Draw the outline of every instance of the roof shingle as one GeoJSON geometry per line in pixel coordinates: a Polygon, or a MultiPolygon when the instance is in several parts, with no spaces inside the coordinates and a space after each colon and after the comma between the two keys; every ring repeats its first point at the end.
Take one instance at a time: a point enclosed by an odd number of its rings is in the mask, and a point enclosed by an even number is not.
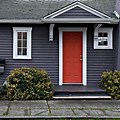
{"type": "Polygon", "coordinates": [[[54,12],[55,11],[64,7],[72,3],[72,2],[79,1],[99,11],[110,16],[110,17],[114,17],[113,13],[115,9],[115,0],[1,0],[0,7],[0,19],[33,19],[38,20],[49,14],[54,12]]]}

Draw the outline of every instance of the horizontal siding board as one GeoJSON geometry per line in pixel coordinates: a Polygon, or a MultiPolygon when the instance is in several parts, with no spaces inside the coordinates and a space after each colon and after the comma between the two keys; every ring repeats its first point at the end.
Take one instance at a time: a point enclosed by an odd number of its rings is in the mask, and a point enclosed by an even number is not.
{"type": "Polygon", "coordinates": [[[99,18],[99,17],[81,8],[77,7],[74,8],[62,14],[57,16],[56,18],[99,18]]]}
{"type": "MultiPolygon", "coordinates": [[[[58,83],[58,42],[57,40],[52,42],[49,41],[48,36],[49,25],[33,25],[29,26],[32,27],[32,59],[30,60],[14,60],[13,57],[13,31],[12,27],[15,27],[11,25],[12,26],[1,26],[0,29],[0,58],[5,58],[6,60],[5,70],[5,74],[4,75],[0,75],[0,85],[2,85],[4,81],[5,81],[7,76],[9,75],[10,71],[14,69],[14,68],[25,67],[35,67],[47,70],[49,75],[50,76],[53,83],[58,83]]],[[[17,26],[16,24],[15,26],[17,26]]],[[[23,26],[24,28],[24,25],[23,26]]]]}
{"type": "Polygon", "coordinates": [[[93,36],[94,34],[92,30],[93,29],[92,26],[88,29],[88,33],[89,33],[87,37],[88,37],[88,41],[87,45],[88,43],[87,52],[88,50],[87,55],[88,55],[87,58],[87,64],[88,64],[87,68],[87,72],[88,76],[87,75],[88,83],[88,84],[93,85],[97,85],[99,84],[101,79],[101,75],[103,71],[113,70],[114,68],[114,49],[110,50],[105,49],[99,50],[93,48],[93,36]]]}
{"type": "MultiPolygon", "coordinates": [[[[0,27],[0,58],[6,58],[5,73],[4,75],[0,75],[0,85],[4,82],[10,71],[15,68],[22,67],[35,67],[47,70],[49,75],[50,76],[52,81],[54,84],[58,84],[59,82],[59,70],[58,72],[59,66],[59,47],[58,49],[59,44],[58,39],[59,39],[58,32],[58,26],[60,27],[61,25],[55,26],[54,33],[54,41],[50,42],[48,38],[49,37],[48,32],[49,34],[49,25],[30,25],[28,26],[32,27],[32,59],[30,60],[13,60],[13,54],[12,56],[13,50],[12,51],[13,45],[13,32],[12,27],[14,26],[10,25],[12,26],[4,26],[0,27]]],[[[91,24],[87,25],[84,27],[88,27],[87,34],[87,72],[88,76],[87,77],[88,81],[87,81],[90,86],[90,84],[94,85],[98,85],[101,79],[101,73],[104,71],[109,70],[113,70],[114,68],[115,57],[114,56],[114,49],[112,50],[97,50],[93,49],[93,35],[94,35],[93,31],[93,26],[92,24],[90,25],[91,24]]],[[[74,27],[73,23],[68,25],[64,24],[61,26],[70,26],[74,27]]],[[[83,28],[83,24],[79,24],[76,26],[82,26],[83,28]]]]}

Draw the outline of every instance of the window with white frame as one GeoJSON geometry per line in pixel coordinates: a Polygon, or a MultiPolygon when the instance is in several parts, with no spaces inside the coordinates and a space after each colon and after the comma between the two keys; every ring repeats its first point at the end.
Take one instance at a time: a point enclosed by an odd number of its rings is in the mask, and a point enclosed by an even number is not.
{"type": "Polygon", "coordinates": [[[113,47],[113,28],[99,28],[97,33],[97,37],[98,38],[94,39],[94,49],[112,49],[113,47]]]}
{"type": "Polygon", "coordinates": [[[32,28],[30,27],[13,27],[13,59],[31,59],[31,34],[32,28]]]}

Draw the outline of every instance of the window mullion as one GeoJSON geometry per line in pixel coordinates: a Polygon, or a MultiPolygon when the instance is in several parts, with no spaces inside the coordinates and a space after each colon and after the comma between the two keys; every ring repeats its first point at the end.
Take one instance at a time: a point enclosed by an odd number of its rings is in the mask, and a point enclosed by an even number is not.
{"type": "Polygon", "coordinates": [[[23,55],[23,33],[22,31],[22,35],[21,39],[22,37],[21,41],[22,45],[21,43],[21,55],[23,55]]]}

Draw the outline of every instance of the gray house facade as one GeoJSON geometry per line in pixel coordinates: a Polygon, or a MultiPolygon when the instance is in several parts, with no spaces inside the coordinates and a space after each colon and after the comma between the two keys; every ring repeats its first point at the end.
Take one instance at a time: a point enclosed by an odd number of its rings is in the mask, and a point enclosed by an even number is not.
{"type": "Polygon", "coordinates": [[[0,59],[5,59],[5,68],[4,72],[0,74],[0,85],[2,85],[11,71],[15,68],[24,67],[33,67],[47,70],[48,73],[51,78],[52,82],[56,88],[60,88],[63,91],[72,91],[72,87],[74,87],[73,91],[80,88],[84,86],[86,90],[90,86],[97,89],[99,82],[100,84],[101,76],[102,72],[108,70],[120,70],[120,31],[119,17],[120,11],[119,7],[120,0],[76,0],[52,0],[48,1],[44,0],[5,0],[0,3],[0,59]],[[63,86],[69,86],[69,89],[63,86]]]}

